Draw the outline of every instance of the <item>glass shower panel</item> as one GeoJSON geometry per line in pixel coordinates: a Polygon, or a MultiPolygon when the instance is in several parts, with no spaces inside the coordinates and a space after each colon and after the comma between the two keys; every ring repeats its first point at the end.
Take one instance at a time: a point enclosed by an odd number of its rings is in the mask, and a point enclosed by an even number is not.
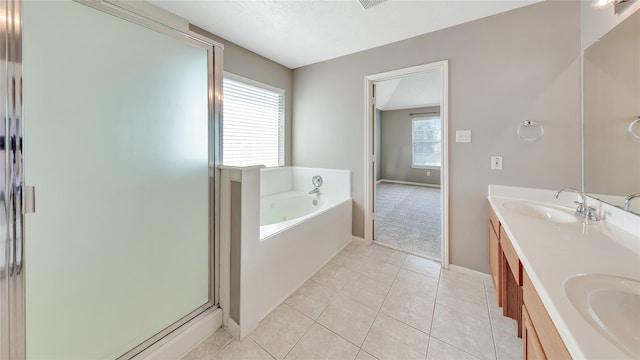
{"type": "Polygon", "coordinates": [[[25,115],[24,146],[25,184],[35,186],[36,211],[25,218],[26,308],[27,358],[93,359],[118,357],[209,301],[210,272],[209,221],[209,144],[207,56],[206,49],[72,1],[24,1],[24,97],[25,115]]]}

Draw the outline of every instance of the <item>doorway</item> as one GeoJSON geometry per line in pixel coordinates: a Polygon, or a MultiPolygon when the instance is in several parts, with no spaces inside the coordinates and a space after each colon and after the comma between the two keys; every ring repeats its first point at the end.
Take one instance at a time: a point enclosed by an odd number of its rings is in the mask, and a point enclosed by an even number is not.
{"type": "Polygon", "coordinates": [[[365,189],[366,193],[365,210],[366,217],[365,238],[369,243],[377,243],[441,262],[443,267],[448,268],[448,228],[447,145],[447,117],[448,113],[447,84],[448,74],[447,61],[434,63],[373,75],[365,76],[366,110],[366,164],[365,189]]]}

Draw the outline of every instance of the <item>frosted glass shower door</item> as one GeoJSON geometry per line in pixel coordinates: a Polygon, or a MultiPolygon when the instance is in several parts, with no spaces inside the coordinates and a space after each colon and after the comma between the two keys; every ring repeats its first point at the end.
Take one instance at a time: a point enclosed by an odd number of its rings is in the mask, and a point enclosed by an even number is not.
{"type": "Polygon", "coordinates": [[[208,49],[72,1],[24,1],[24,183],[35,188],[36,212],[25,216],[26,326],[27,359],[115,359],[192,312],[210,304],[210,247],[209,144],[208,49]]]}

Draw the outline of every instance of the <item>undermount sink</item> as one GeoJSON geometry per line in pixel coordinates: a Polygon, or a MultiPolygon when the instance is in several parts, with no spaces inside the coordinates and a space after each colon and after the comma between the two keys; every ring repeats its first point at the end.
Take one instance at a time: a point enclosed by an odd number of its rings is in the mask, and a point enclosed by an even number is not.
{"type": "Polygon", "coordinates": [[[538,219],[545,220],[556,223],[572,223],[578,220],[575,214],[571,211],[565,208],[528,201],[512,200],[504,203],[503,206],[508,209],[515,211],[523,215],[533,217],[538,219]]]}
{"type": "Polygon", "coordinates": [[[564,284],[564,290],[569,300],[587,322],[621,350],[632,358],[640,358],[640,281],[611,275],[590,274],[592,275],[576,275],[566,280],[564,284]]]}

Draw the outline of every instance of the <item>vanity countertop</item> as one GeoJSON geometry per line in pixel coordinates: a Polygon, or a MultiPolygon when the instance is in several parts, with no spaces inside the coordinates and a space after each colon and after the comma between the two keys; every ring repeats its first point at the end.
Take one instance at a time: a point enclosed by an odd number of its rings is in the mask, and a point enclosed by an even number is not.
{"type": "Polygon", "coordinates": [[[528,216],[510,207],[509,203],[515,201],[524,201],[554,206],[571,211],[575,209],[574,200],[580,200],[577,193],[562,193],[558,199],[552,198],[555,191],[490,185],[488,198],[513,245],[523,267],[526,271],[572,357],[576,359],[626,359],[630,357],[602,335],[586,321],[571,303],[564,290],[564,284],[567,279],[579,274],[601,274],[612,275],[640,281],[640,223],[637,216],[620,211],[590,199],[589,206],[597,205],[598,214],[605,219],[595,222],[586,222],[580,218],[575,222],[558,224],[539,218],[528,216]]]}

